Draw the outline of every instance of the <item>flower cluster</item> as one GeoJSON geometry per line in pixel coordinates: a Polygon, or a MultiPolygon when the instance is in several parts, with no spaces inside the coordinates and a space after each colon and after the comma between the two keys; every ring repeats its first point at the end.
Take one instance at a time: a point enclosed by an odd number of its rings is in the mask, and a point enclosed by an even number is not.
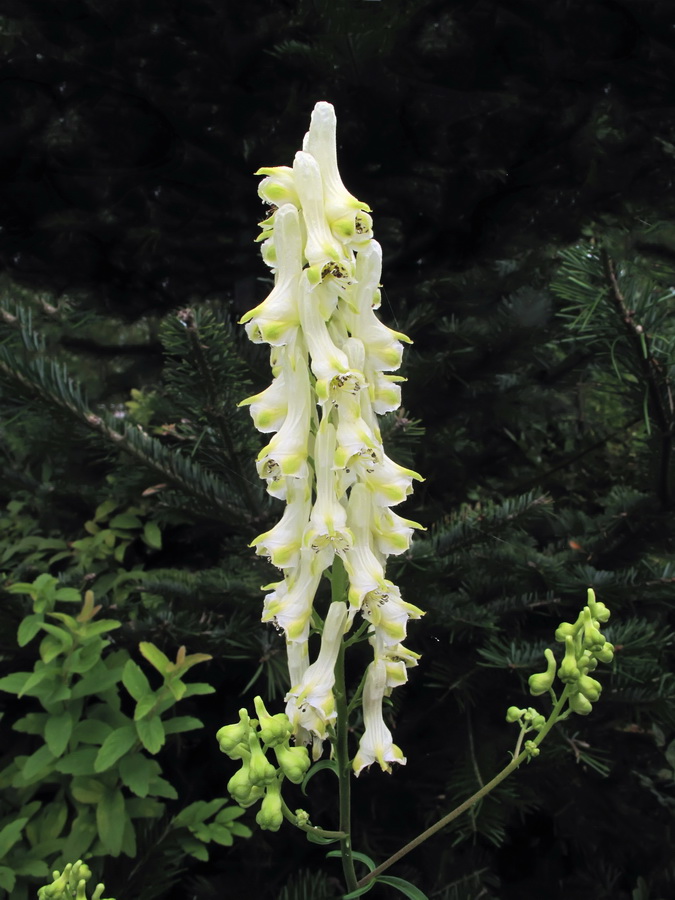
{"type": "Polygon", "coordinates": [[[310,765],[309,757],[306,748],[301,746],[290,746],[291,726],[287,716],[282,713],[273,716],[268,713],[261,698],[256,696],[254,703],[258,719],[250,719],[245,709],[239,710],[239,722],[219,729],[216,736],[221,751],[233,759],[241,759],[242,765],[229,781],[226,789],[240,806],[247,808],[262,799],[261,807],[255,819],[262,829],[277,831],[283,822],[281,787],[284,777],[297,784],[302,781],[310,765]],[[276,758],[276,766],[269,761],[266,754],[271,748],[276,758]]]}
{"type": "Polygon", "coordinates": [[[283,579],[266,587],[263,617],[285,632],[291,683],[286,709],[297,740],[312,744],[317,759],[335,714],[333,670],[340,643],[359,612],[370,624],[370,638],[374,651],[364,690],[365,731],[355,763],[356,772],[376,761],[388,772],[392,761],[405,762],[382,718],[382,696],[407,679],[406,668],[416,665],[418,656],[403,647],[408,619],[421,617],[423,611],[402,599],[399,589],[384,575],[387,556],[406,552],[416,525],[391,510],[409,495],[418,474],[395,463],[384,452],[377,417],[399,408],[401,378],[393,374],[400,366],[406,336],[385,326],[374,313],[380,303],[381,248],[373,238],[370,209],[346,191],[337,168],[335,112],[328,102],[315,105],[309,131],[292,165],[261,169],[260,197],[270,205],[260,236],[263,258],[274,274],[274,286],[268,297],[241,319],[252,342],[269,344],[273,381],[265,391],[245,400],[257,429],[273,436],[257,457],[257,469],[271,495],[287,503],[279,523],[253,540],[256,551],[282,570],[283,579]],[[321,576],[338,556],[349,578],[348,603],[333,603],[324,624],[318,658],[310,665],[308,640],[314,600],[321,576]]]}
{"type": "MultiPolygon", "coordinates": [[[[87,900],[86,885],[93,875],[90,869],[81,859],[74,864],[68,863],[62,873],[57,870],[52,873],[53,881],[50,885],[39,888],[37,894],[39,900],[87,900]]],[[[105,889],[104,884],[100,883],[94,889],[91,900],[105,900],[102,895],[105,889]]],[[[108,898],[108,900],[114,900],[114,898],[108,898]]]]}

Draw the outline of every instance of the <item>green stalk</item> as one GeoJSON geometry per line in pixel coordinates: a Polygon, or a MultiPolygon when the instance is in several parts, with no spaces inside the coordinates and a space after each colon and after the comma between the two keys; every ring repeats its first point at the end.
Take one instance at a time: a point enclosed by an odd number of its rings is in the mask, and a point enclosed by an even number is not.
{"type": "MultiPolygon", "coordinates": [[[[346,691],[344,662],[345,652],[345,639],[341,643],[336,663],[334,692],[336,703],[337,720],[336,725],[336,737],[334,747],[339,783],[339,830],[345,835],[340,840],[341,859],[347,892],[355,890],[357,886],[357,880],[352,853],[351,834],[351,768],[348,743],[348,709],[346,691]]],[[[332,566],[331,577],[331,586],[332,602],[345,602],[347,598],[347,581],[344,566],[340,557],[336,555],[332,566]]]]}
{"type": "MultiPolygon", "coordinates": [[[[525,750],[514,756],[511,762],[488,783],[457,807],[439,820],[399,850],[357,883],[357,887],[362,887],[366,885],[403,857],[472,807],[517,769],[529,756],[529,751],[525,750]]],[[[569,691],[566,686],[563,692],[542,729],[533,740],[535,747],[539,745],[559,719],[559,715],[568,698],[569,691]]],[[[517,748],[522,743],[522,732],[518,741],[517,748]]]]}

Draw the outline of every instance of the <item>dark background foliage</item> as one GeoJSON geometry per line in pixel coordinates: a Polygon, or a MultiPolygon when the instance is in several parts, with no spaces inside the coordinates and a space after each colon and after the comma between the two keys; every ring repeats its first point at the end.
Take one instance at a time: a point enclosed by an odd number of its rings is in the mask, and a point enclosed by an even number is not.
{"type": "MultiPolygon", "coordinates": [[[[93,409],[123,418],[131,389],[143,389],[148,417],[138,420],[168,451],[183,450],[223,482],[223,489],[184,471],[148,501],[166,535],[164,552],[143,562],[167,602],[159,609],[129,613],[128,647],[140,638],[214,654],[209,673],[218,699],[200,710],[209,727],[176,750],[175,775],[189,798],[207,797],[232,774],[210,735],[241,706],[240,689],[260,670],[255,690],[279,691],[279,647],[258,620],[258,586],[273,576],[245,545],[279,514],[257,485],[252,457],[261,440],[234,411],[237,400],[268,383],[267,361],[229,326],[265,295],[270,280],[253,241],[261,209],[252,172],[262,165],[291,164],[317,99],[330,100],[338,112],[340,170],[350,191],[370,204],[385,258],[383,317],[412,336],[402,412],[385,423],[394,458],[412,463],[427,479],[403,511],[430,529],[392,570],[409,598],[430,611],[409,640],[425,657],[408,686],[393,697],[392,717],[409,765],[390,778],[371,773],[356,784],[357,846],[381,859],[492,776],[516,741],[503,717],[508,704],[525,705],[524,678],[539,667],[558,621],[575,613],[591,584],[616,615],[614,640],[626,653],[590,719],[569,721],[540,756],[477,811],[406,859],[397,870],[436,898],[635,898],[641,876],[656,897],[672,895],[675,878],[670,852],[674,798],[665,749],[674,736],[670,663],[673,552],[670,371],[675,143],[675,12],[666,0],[455,0],[355,0],[247,3],[1,0],[0,43],[5,61],[0,86],[0,257],[3,309],[29,308],[50,354],[87,388],[93,409]],[[214,396],[197,377],[199,348],[182,335],[194,309],[211,312],[212,338],[230,342],[206,353],[214,396]],[[626,320],[611,284],[614,271],[639,318],[626,320]],[[643,356],[635,326],[651,316],[648,353],[643,356]],[[566,246],[587,247],[574,262],[560,272],[566,246]]],[[[86,416],[58,405],[51,381],[17,380],[15,366],[4,364],[5,500],[27,491],[44,528],[72,537],[110,490],[130,502],[169,477],[142,454],[120,457],[86,416]]],[[[260,835],[191,869],[162,896],[207,898],[247,892],[262,897],[301,897],[299,869],[321,868],[324,851],[287,831],[260,835]]],[[[330,826],[334,808],[328,774],[315,779],[314,819],[330,826]]],[[[109,892],[125,900],[124,878],[114,860],[105,871],[109,892]]]]}

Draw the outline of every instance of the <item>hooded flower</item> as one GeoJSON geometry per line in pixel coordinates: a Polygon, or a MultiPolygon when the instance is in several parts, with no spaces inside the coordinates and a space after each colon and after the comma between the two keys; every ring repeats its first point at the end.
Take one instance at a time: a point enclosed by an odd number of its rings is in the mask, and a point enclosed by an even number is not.
{"type": "Polygon", "coordinates": [[[383,771],[391,772],[391,763],[407,764],[401,750],[393,742],[391,733],[384,723],[382,711],[382,703],[386,688],[387,680],[386,663],[381,659],[376,659],[368,667],[363,694],[363,714],[365,729],[360,741],[358,751],[353,761],[354,772],[358,776],[363,769],[377,761],[383,771]]]}

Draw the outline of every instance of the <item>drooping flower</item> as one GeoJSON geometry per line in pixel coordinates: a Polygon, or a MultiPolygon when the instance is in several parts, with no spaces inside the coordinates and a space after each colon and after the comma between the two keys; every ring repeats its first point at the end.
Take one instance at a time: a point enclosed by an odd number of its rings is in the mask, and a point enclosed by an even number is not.
{"type": "Polygon", "coordinates": [[[382,703],[387,683],[386,663],[381,659],[377,659],[369,664],[363,694],[363,713],[365,730],[360,742],[358,751],[353,761],[354,772],[358,776],[363,769],[377,761],[383,771],[391,772],[391,763],[407,764],[400,748],[394,744],[391,733],[383,721],[382,703]]]}

